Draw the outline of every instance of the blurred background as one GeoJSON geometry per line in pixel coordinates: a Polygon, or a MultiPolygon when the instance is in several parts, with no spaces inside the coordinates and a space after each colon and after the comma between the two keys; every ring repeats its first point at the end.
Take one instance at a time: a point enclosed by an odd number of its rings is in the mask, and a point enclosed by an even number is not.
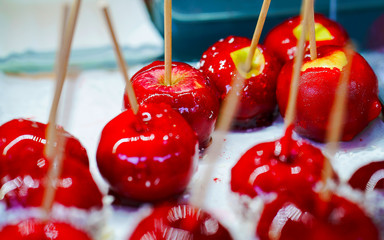
{"type": "MultiPolygon", "coordinates": [[[[0,0],[0,27],[2,34],[0,41],[0,71],[11,73],[27,72],[31,73],[52,71],[61,23],[62,13],[62,7],[66,0],[0,0]]],[[[192,62],[198,60],[206,49],[219,39],[229,35],[252,36],[261,6],[262,0],[173,0],[173,59],[192,62]]],[[[163,0],[110,0],[111,12],[114,24],[128,64],[133,65],[147,63],[155,59],[161,59],[163,54],[163,0]]],[[[384,52],[384,32],[382,27],[384,23],[384,0],[317,0],[316,5],[316,11],[328,16],[342,24],[355,42],[360,51],[369,51],[384,52]]],[[[99,0],[83,0],[80,12],[78,25],[75,34],[71,59],[71,64],[83,69],[106,68],[116,68],[115,60],[106,27],[98,7],[99,0]]],[[[272,0],[262,37],[272,28],[289,17],[299,14],[301,0],[272,0]]]]}

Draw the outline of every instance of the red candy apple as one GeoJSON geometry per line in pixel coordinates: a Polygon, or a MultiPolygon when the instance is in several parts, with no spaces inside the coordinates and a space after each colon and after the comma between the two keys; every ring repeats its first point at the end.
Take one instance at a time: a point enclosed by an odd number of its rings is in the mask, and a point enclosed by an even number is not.
{"type": "Polygon", "coordinates": [[[245,153],[231,170],[231,190],[242,195],[247,195],[252,198],[258,195],[274,192],[278,193],[285,192],[296,196],[308,191],[312,191],[312,189],[321,179],[324,162],[324,157],[320,150],[301,140],[297,141],[291,139],[291,131],[287,131],[287,134],[282,139],[272,142],[261,143],[255,146],[245,153]]]}
{"type": "MultiPolygon", "coordinates": [[[[295,127],[295,131],[301,135],[317,141],[324,141],[325,134],[328,124],[329,114],[335,98],[335,93],[339,80],[341,72],[345,70],[347,63],[346,55],[341,47],[322,46],[318,50],[317,59],[312,61],[308,55],[304,58],[304,63],[301,69],[301,77],[299,81],[299,86],[296,111],[295,127]]],[[[368,124],[380,114],[381,108],[378,96],[378,83],[377,78],[370,66],[358,53],[354,53],[352,62],[347,99],[346,115],[343,125],[342,140],[346,141],[350,140],[363,130],[368,124]]],[[[282,69],[278,78],[277,93],[277,99],[281,114],[284,116],[288,100],[290,84],[292,75],[293,61],[289,61],[282,69]]]]}
{"type": "Polygon", "coordinates": [[[359,189],[363,191],[367,190],[380,189],[384,190],[384,161],[381,161],[377,162],[373,162],[366,165],[358,169],[352,176],[348,182],[350,186],[354,188],[359,189]]]}
{"type": "MultiPolygon", "coordinates": [[[[200,149],[207,147],[210,141],[210,136],[213,130],[218,114],[219,108],[219,104],[216,91],[205,76],[199,71],[187,64],[178,62],[173,62],[172,67],[172,82],[170,86],[166,86],[164,78],[164,62],[160,61],[156,61],[140,70],[132,77],[131,81],[136,94],[137,99],[140,105],[151,103],[166,103],[176,110],[185,118],[192,128],[197,133],[200,149]]],[[[125,107],[130,108],[126,93],[125,95],[125,107]]]]}
{"type": "MultiPolygon", "coordinates": [[[[300,16],[296,16],[287,20],[274,28],[267,35],[265,39],[264,44],[268,49],[270,49],[276,53],[280,59],[284,62],[288,61],[294,58],[296,51],[296,47],[301,34],[302,28],[300,21],[300,16]]],[[[331,20],[320,14],[315,14],[315,21],[316,43],[317,46],[333,45],[336,46],[344,46],[347,42],[349,38],[347,33],[341,25],[331,20]]],[[[308,47],[309,43],[307,38],[306,46],[308,47]]]]}
{"type": "Polygon", "coordinates": [[[251,40],[244,37],[230,36],[217,42],[204,52],[199,64],[201,69],[213,82],[216,86],[219,92],[221,101],[225,98],[231,88],[232,79],[240,74],[245,80],[240,106],[233,126],[238,129],[244,129],[270,125],[276,115],[276,81],[281,65],[275,56],[264,47],[259,45],[256,51],[252,64],[251,69],[248,73],[244,73],[242,66],[245,62],[250,48],[251,40]]]}
{"type": "Polygon", "coordinates": [[[260,240],[278,239],[283,240],[294,240],[298,239],[305,240],[321,240],[325,239],[334,240],[379,240],[379,235],[378,230],[369,217],[355,204],[342,197],[333,194],[328,203],[320,199],[318,195],[314,193],[310,195],[293,198],[286,195],[279,195],[273,202],[266,204],[259,221],[257,228],[257,234],[260,240]]]}
{"type": "MultiPolygon", "coordinates": [[[[56,186],[57,188],[54,201],[67,207],[76,207],[82,209],[89,210],[94,208],[99,209],[103,207],[102,200],[103,196],[93,179],[87,167],[76,159],[67,157],[64,161],[64,165],[56,186]]],[[[41,156],[37,163],[28,161],[21,167],[19,172],[9,172],[2,178],[2,191],[5,195],[5,200],[7,204],[8,208],[25,207],[37,207],[41,206],[46,184],[45,179],[49,167],[49,161],[41,156]]]]}
{"type": "Polygon", "coordinates": [[[13,225],[7,225],[1,229],[0,234],[0,239],[9,240],[70,240],[91,240],[92,238],[88,236],[85,232],[78,230],[71,226],[65,223],[55,222],[44,222],[33,219],[25,220],[17,224],[13,225]]]}
{"type": "Polygon", "coordinates": [[[199,240],[231,240],[233,239],[227,229],[222,226],[218,221],[209,214],[202,210],[189,205],[170,205],[168,206],[163,206],[157,207],[153,210],[152,214],[141,221],[134,231],[129,240],[140,240],[144,239],[159,240],[175,239],[182,240],[190,239],[199,240]]]}
{"type": "MultiPolygon", "coordinates": [[[[24,119],[14,119],[0,126],[0,178],[6,174],[12,172],[19,172],[25,164],[36,164],[41,158],[43,154],[46,141],[46,135],[47,125],[42,123],[24,119]]],[[[66,143],[65,146],[65,156],[73,158],[87,166],[89,165],[87,153],[85,149],[77,139],[61,128],[58,128],[58,133],[65,138],[66,143]]]]}
{"type": "Polygon", "coordinates": [[[123,112],[109,122],[103,129],[96,156],[99,169],[102,175],[109,184],[112,191],[127,199],[140,202],[145,201],[157,201],[183,192],[188,184],[195,169],[198,158],[198,143],[196,135],[182,116],[168,105],[164,104],[155,104],[141,105],[136,116],[130,109],[123,112]]]}

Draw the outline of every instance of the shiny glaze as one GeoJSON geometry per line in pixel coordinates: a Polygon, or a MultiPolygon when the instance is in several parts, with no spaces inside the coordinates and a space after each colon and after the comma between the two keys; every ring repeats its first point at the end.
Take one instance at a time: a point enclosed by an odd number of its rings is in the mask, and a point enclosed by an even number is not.
{"type": "Polygon", "coordinates": [[[198,240],[231,240],[233,239],[227,229],[222,226],[218,221],[209,214],[202,210],[188,205],[168,205],[157,207],[153,210],[152,214],[141,221],[128,240],[140,240],[144,239],[159,240],[175,239],[180,240],[187,240],[191,239],[198,240]]]}
{"type": "MultiPolygon", "coordinates": [[[[42,123],[25,119],[14,119],[0,126],[0,178],[9,173],[21,173],[24,165],[29,164],[35,165],[39,162],[42,156],[46,142],[46,133],[47,125],[42,123]]],[[[88,167],[89,162],[86,150],[77,139],[58,126],[59,133],[65,137],[66,144],[65,147],[65,155],[74,159],[82,163],[88,167]]]]}
{"type": "Polygon", "coordinates": [[[300,198],[295,198],[285,195],[279,195],[273,202],[266,204],[259,221],[257,228],[257,234],[260,240],[278,239],[283,240],[321,240],[325,239],[334,240],[379,240],[379,234],[377,229],[370,218],[366,215],[360,207],[346,199],[333,194],[328,202],[321,200],[317,194],[313,193],[308,195],[301,195],[300,198]]]}
{"type": "Polygon", "coordinates": [[[369,191],[375,189],[379,189],[383,190],[384,188],[384,161],[380,161],[378,162],[373,162],[366,165],[360,168],[353,174],[348,182],[348,183],[351,187],[365,191],[369,191]]]}
{"type": "MultiPolygon", "coordinates": [[[[219,104],[216,91],[207,78],[199,71],[187,64],[179,62],[172,62],[172,80],[175,82],[170,86],[165,85],[164,80],[164,61],[156,61],[151,64],[141,69],[132,77],[131,81],[136,94],[137,99],[140,105],[151,103],[167,103],[184,117],[191,126],[193,130],[197,133],[200,149],[206,148],[209,144],[214,127],[218,114],[219,108],[219,104]]],[[[130,108],[126,93],[124,99],[124,104],[126,109],[130,108]]]]}
{"type": "MultiPolygon", "coordinates": [[[[341,73],[338,68],[327,68],[319,66],[307,69],[301,73],[296,110],[295,131],[303,136],[320,142],[324,141],[330,111],[334,101],[335,96],[335,92],[341,73]]],[[[355,52],[353,59],[352,68],[350,73],[349,92],[347,102],[347,113],[343,125],[342,140],[347,141],[352,139],[359,133],[374,119],[380,114],[381,108],[378,96],[378,83],[377,78],[372,69],[362,56],[355,52]]],[[[289,93],[289,88],[291,80],[293,61],[289,61],[282,69],[278,78],[277,93],[277,97],[280,113],[284,116],[286,109],[289,93]]],[[[331,55],[336,51],[343,51],[342,47],[323,46],[318,49],[318,58],[325,58],[331,55]]],[[[308,53],[304,59],[304,63],[311,61],[308,53]]]]}
{"type": "MultiPolygon", "coordinates": [[[[264,45],[269,49],[275,52],[280,59],[284,62],[286,62],[294,58],[295,53],[298,40],[293,33],[293,29],[300,24],[300,16],[296,16],[285,21],[277,26],[268,33],[264,41],[264,45]]],[[[317,47],[328,45],[341,46],[345,45],[349,39],[348,35],[344,28],[339,24],[331,20],[320,14],[315,14],[315,22],[323,25],[330,33],[333,37],[333,40],[316,41],[317,47]]],[[[306,41],[306,47],[308,48],[310,42],[306,41]]]]}
{"type": "MultiPolygon", "coordinates": [[[[93,179],[92,176],[87,167],[86,167],[76,159],[74,159],[67,157],[64,161],[63,169],[58,182],[54,201],[67,207],[75,207],[86,210],[95,209],[100,209],[103,205],[102,200],[103,196],[93,179]]],[[[7,185],[13,188],[16,184],[17,187],[6,194],[4,199],[6,202],[8,208],[27,207],[37,207],[41,206],[45,188],[45,177],[49,167],[49,161],[42,157],[37,164],[29,164],[23,165],[23,170],[19,173],[9,173],[2,178],[3,190],[7,185]]]]}
{"type": "MultiPolygon", "coordinates": [[[[243,89],[243,95],[241,99],[240,107],[235,120],[234,127],[238,129],[244,129],[270,125],[276,115],[276,80],[281,67],[280,63],[274,55],[264,47],[259,44],[258,48],[264,56],[265,62],[261,72],[257,75],[246,79],[243,89]]],[[[226,96],[231,88],[232,79],[239,74],[231,55],[231,53],[250,46],[251,40],[244,37],[231,36],[220,40],[214,44],[207,50],[203,54],[199,64],[199,69],[203,71],[213,82],[216,86],[219,92],[221,102],[226,96]]]]}
{"type": "Polygon", "coordinates": [[[179,193],[183,192],[188,184],[197,165],[198,155],[197,147],[198,143],[196,135],[181,115],[172,109],[168,104],[156,104],[141,105],[136,117],[130,109],[123,112],[109,122],[103,129],[97,152],[97,163],[101,174],[110,185],[111,190],[124,197],[131,200],[149,202],[163,199],[179,193]]]}
{"type": "Polygon", "coordinates": [[[306,192],[311,191],[315,184],[321,180],[321,174],[324,162],[324,157],[319,149],[303,141],[294,141],[291,137],[290,127],[285,135],[282,139],[272,142],[261,143],[251,148],[245,153],[231,170],[231,190],[241,195],[245,194],[253,198],[254,197],[273,192],[280,193],[288,193],[298,196],[306,192]]]}
{"type": "Polygon", "coordinates": [[[25,220],[17,224],[13,225],[7,225],[1,229],[0,234],[0,239],[9,240],[70,240],[91,240],[91,238],[85,233],[81,231],[74,228],[66,223],[52,222],[43,223],[37,220],[31,219],[29,220],[25,220]]]}

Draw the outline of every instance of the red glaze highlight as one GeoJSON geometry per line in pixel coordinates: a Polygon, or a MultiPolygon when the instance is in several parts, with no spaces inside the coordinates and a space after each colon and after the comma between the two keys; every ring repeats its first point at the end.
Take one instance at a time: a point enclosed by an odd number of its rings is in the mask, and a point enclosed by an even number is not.
{"type": "Polygon", "coordinates": [[[221,225],[218,221],[209,214],[202,210],[189,205],[171,205],[169,206],[163,206],[157,207],[153,210],[152,214],[141,221],[134,231],[129,240],[139,240],[143,239],[160,240],[174,239],[181,240],[193,239],[196,240],[231,240],[233,239],[227,229],[221,225]]]}
{"type": "MultiPolygon", "coordinates": [[[[24,119],[14,119],[0,126],[0,178],[9,173],[21,173],[24,164],[37,164],[43,156],[44,149],[46,142],[46,135],[47,125],[42,123],[24,119]]],[[[71,158],[75,159],[88,167],[89,162],[86,150],[76,138],[61,128],[57,128],[60,135],[64,136],[66,142],[64,155],[71,158]]]]}
{"type": "Polygon", "coordinates": [[[344,198],[334,195],[331,198],[327,203],[323,201],[314,193],[306,196],[301,196],[301,198],[292,198],[286,195],[279,195],[276,200],[266,205],[263,211],[257,227],[257,234],[260,240],[278,239],[283,240],[294,240],[298,239],[305,240],[319,240],[323,239],[338,240],[379,240],[379,235],[378,230],[369,217],[355,204],[344,198]]]}
{"type": "MultiPolygon", "coordinates": [[[[100,209],[103,205],[102,200],[103,196],[93,179],[92,176],[87,167],[75,159],[67,157],[64,161],[64,166],[61,175],[57,184],[57,188],[54,202],[59,203],[67,207],[75,207],[86,210],[95,209],[100,209]]],[[[2,179],[2,184],[12,185],[16,184],[18,186],[13,190],[8,192],[5,196],[5,200],[7,204],[8,208],[27,207],[37,207],[41,206],[45,188],[45,177],[49,168],[49,161],[42,157],[41,157],[38,163],[31,162],[30,164],[23,165],[20,173],[9,173],[2,179]]]]}
{"type": "Polygon", "coordinates": [[[245,153],[231,170],[231,190],[242,195],[247,195],[251,198],[268,193],[274,192],[279,193],[283,192],[298,196],[305,192],[312,191],[312,189],[321,179],[321,174],[324,163],[324,157],[320,150],[309,144],[303,141],[296,141],[291,138],[291,132],[287,130],[287,134],[283,138],[273,142],[268,142],[259,144],[251,148],[245,153]]]}
{"type": "MultiPolygon", "coordinates": [[[[274,28],[268,33],[265,39],[264,44],[267,48],[275,52],[282,62],[286,62],[293,59],[296,52],[296,48],[298,40],[293,32],[296,27],[300,24],[300,16],[296,16],[285,21],[274,28]]],[[[341,25],[336,22],[331,20],[320,14],[315,14],[315,23],[321,24],[323,26],[328,30],[332,38],[328,40],[319,40],[318,34],[316,37],[316,43],[317,47],[328,45],[341,46],[339,47],[345,46],[349,38],[349,37],[346,31],[341,25]]],[[[307,41],[306,46],[309,50],[309,41],[307,41]]]]}
{"type": "Polygon", "coordinates": [[[43,223],[37,220],[30,219],[21,222],[15,225],[8,225],[1,229],[0,234],[0,239],[9,240],[70,240],[92,240],[86,233],[76,229],[66,223],[52,222],[43,223]]]}
{"type": "MultiPolygon", "coordinates": [[[[219,110],[219,104],[216,91],[206,77],[201,72],[187,64],[179,62],[172,62],[172,78],[173,84],[170,86],[165,85],[164,76],[164,61],[156,61],[151,64],[141,69],[132,77],[131,81],[136,94],[137,99],[140,105],[151,103],[166,103],[181,114],[191,126],[193,130],[197,133],[200,149],[206,148],[209,144],[219,110]]],[[[126,109],[130,108],[126,93],[124,96],[124,105],[126,109]]]]}
{"type": "MultiPolygon", "coordinates": [[[[281,64],[273,54],[263,46],[259,45],[257,50],[265,61],[260,60],[260,64],[253,65],[252,69],[259,68],[254,75],[246,76],[239,110],[236,117],[234,125],[235,129],[246,129],[270,125],[276,115],[276,85],[277,77],[281,67],[281,64]]],[[[250,46],[251,40],[244,37],[230,36],[213,44],[208,50],[206,50],[203,54],[199,64],[201,71],[208,76],[211,81],[215,84],[219,92],[221,102],[226,96],[231,88],[232,79],[239,74],[236,65],[240,66],[242,62],[236,63],[230,54],[250,46]]],[[[246,55],[247,51],[244,52],[244,63],[246,55]]]]}
{"type": "MultiPolygon", "coordinates": [[[[317,67],[311,67],[301,72],[301,77],[299,81],[299,87],[296,111],[295,128],[296,132],[305,137],[322,142],[324,141],[330,111],[334,101],[336,88],[338,84],[341,72],[336,66],[332,68],[328,67],[319,66],[317,67]]],[[[374,119],[380,114],[381,108],[379,100],[377,96],[378,92],[378,83],[377,78],[372,69],[362,56],[356,53],[353,56],[349,85],[348,102],[346,110],[347,114],[344,121],[343,126],[342,140],[347,141],[351,140],[359,133],[374,119]]],[[[277,92],[277,97],[280,113],[284,116],[287,104],[291,79],[292,75],[293,61],[289,61],[282,69],[278,77],[277,92]]],[[[318,48],[318,59],[330,59],[335,52],[343,52],[343,48],[339,47],[326,46],[318,48]]],[[[307,54],[304,60],[304,64],[311,62],[309,54],[307,54]]],[[[339,61],[334,63],[335,66],[340,65],[339,61]]],[[[345,70],[345,66],[341,69],[345,70]]]]}
{"type": "Polygon", "coordinates": [[[141,202],[150,202],[160,200],[183,192],[188,184],[197,165],[198,156],[196,135],[182,116],[166,104],[141,105],[136,117],[130,109],[123,112],[109,122],[103,129],[96,156],[99,169],[102,175],[110,185],[111,190],[125,198],[141,202]]]}
{"type": "Polygon", "coordinates": [[[380,161],[378,162],[373,162],[366,165],[358,169],[352,176],[348,182],[351,187],[364,191],[376,189],[384,189],[384,161],[380,161]]]}

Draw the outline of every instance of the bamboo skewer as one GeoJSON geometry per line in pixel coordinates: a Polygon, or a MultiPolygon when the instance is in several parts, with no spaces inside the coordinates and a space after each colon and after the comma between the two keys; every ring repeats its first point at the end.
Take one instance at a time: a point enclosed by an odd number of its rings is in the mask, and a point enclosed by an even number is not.
{"type": "Polygon", "coordinates": [[[262,30],[263,29],[266,18],[270,4],[271,0],[264,0],[259,16],[255,30],[253,36],[248,55],[243,70],[247,73],[251,70],[252,66],[252,64],[256,49],[258,45],[260,38],[262,30]]]}
{"type": "Polygon", "coordinates": [[[121,72],[125,81],[126,85],[126,90],[128,97],[129,102],[132,110],[135,115],[137,114],[139,107],[139,105],[131,82],[128,76],[128,73],[125,61],[124,60],[123,55],[116,36],[110,16],[108,7],[105,3],[102,6],[102,11],[104,15],[109,31],[114,47],[115,53],[118,63],[121,72]]]}
{"type": "MultiPolygon", "coordinates": [[[[349,78],[351,70],[352,62],[354,51],[352,46],[349,43],[345,48],[344,52],[346,53],[347,60],[347,64],[345,68],[341,73],[337,89],[336,89],[334,102],[331,109],[330,114],[327,132],[326,133],[326,145],[325,149],[328,154],[332,157],[335,155],[339,147],[339,142],[341,138],[343,129],[343,122],[345,118],[346,113],[346,109],[348,98],[348,94],[349,78]]],[[[322,179],[323,187],[320,193],[320,198],[326,201],[330,200],[331,193],[327,185],[327,181],[332,178],[333,173],[331,164],[329,159],[326,158],[324,164],[322,175],[322,179]]]]}
{"type": "Polygon", "coordinates": [[[63,143],[62,139],[57,139],[56,125],[57,119],[57,111],[65,78],[66,78],[71,46],[75,28],[77,21],[81,0],[75,0],[72,5],[69,18],[66,27],[62,43],[59,47],[59,51],[60,56],[58,60],[55,91],[48,122],[49,122],[47,130],[47,143],[45,149],[45,155],[51,163],[48,171],[46,188],[43,196],[42,207],[47,216],[51,210],[56,192],[56,186],[57,180],[61,173],[62,167],[62,151],[63,143]],[[58,147],[53,146],[56,142],[58,143],[58,147]]]}
{"type": "Polygon", "coordinates": [[[165,48],[164,46],[165,64],[165,70],[164,81],[165,85],[169,86],[172,85],[172,0],[164,0],[164,40],[165,48]]]}
{"type": "MultiPolygon", "coordinates": [[[[62,46],[65,40],[65,32],[68,20],[69,14],[70,6],[68,2],[65,2],[62,6],[62,14],[61,31],[59,35],[59,45],[57,46],[62,46]]],[[[62,56],[62,52],[63,50],[62,48],[58,49],[56,56],[54,70],[54,74],[58,75],[58,65],[62,56]]]]}
{"type": "MultiPolygon", "coordinates": [[[[301,73],[301,69],[303,62],[304,52],[304,48],[306,37],[306,27],[303,27],[299,40],[297,47],[297,51],[294,59],[294,63],[292,76],[292,80],[290,86],[290,90],[288,102],[286,111],[285,116],[285,128],[289,127],[294,122],[296,111],[296,107],[299,81],[301,73]]],[[[303,0],[302,5],[302,9],[301,13],[302,17],[302,26],[307,26],[309,15],[308,7],[309,3],[309,0],[303,0]]]]}
{"type": "Polygon", "coordinates": [[[224,100],[223,104],[221,108],[217,125],[215,131],[212,136],[212,144],[207,151],[206,157],[206,161],[207,167],[203,173],[201,180],[202,185],[195,184],[194,188],[192,190],[192,195],[190,201],[191,204],[202,209],[206,198],[207,190],[214,168],[215,164],[217,161],[224,143],[224,139],[229,129],[230,129],[233,118],[236,113],[237,107],[240,101],[242,94],[243,85],[245,80],[240,74],[236,74],[234,79],[232,81],[232,89],[224,100]]]}
{"type": "Polygon", "coordinates": [[[309,42],[310,50],[311,60],[315,60],[317,57],[316,35],[315,28],[315,24],[314,5],[314,0],[310,0],[310,2],[307,7],[308,7],[307,11],[311,12],[310,13],[309,19],[307,27],[308,27],[309,38],[309,42]]]}

